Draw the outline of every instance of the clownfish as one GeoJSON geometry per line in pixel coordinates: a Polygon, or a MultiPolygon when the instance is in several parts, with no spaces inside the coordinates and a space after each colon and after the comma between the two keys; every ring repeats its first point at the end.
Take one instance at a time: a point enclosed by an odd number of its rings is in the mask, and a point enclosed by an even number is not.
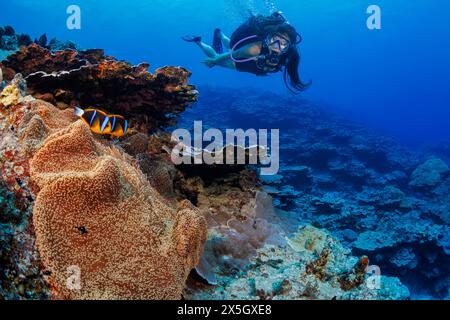
{"type": "Polygon", "coordinates": [[[101,110],[95,109],[88,109],[84,110],[78,107],[75,107],[74,114],[80,118],[91,130],[93,132],[98,134],[109,135],[112,137],[119,137],[123,136],[127,133],[128,127],[128,122],[123,116],[117,115],[110,115],[101,110]]]}

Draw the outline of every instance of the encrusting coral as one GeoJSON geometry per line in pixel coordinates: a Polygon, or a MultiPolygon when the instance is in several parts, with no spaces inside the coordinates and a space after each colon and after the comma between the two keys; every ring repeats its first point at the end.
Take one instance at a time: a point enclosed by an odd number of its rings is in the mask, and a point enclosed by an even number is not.
{"type": "Polygon", "coordinates": [[[103,146],[95,142],[88,128],[79,121],[50,136],[31,161],[31,176],[41,190],[36,200],[34,210],[34,223],[38,248],[44,265],[51,274],[50,279],[57,298],[88,299],[179,299],[186,279],[190,271],[198,262],[206,236],[206,221],[187,201],[182,203],[177,211],[167,206],[138,169],[129,163],[127,156],[120,153],[117,149],[103,146]],[[74,265],[80,272],[80,288],[72,290],[67,286],[68,272],[74,265]]]}
{"type": "Polygon", "coordinates": [[[183,67],[165,67],[157,69],[153,74],[147,71],[149,65],[145,63],[133,66],[126,62],[105,55],[103,50],[92,49],[83,51],[68,50],[53,52],[36,44],[22,47],[0,63],[6,80],[11,80],[15,74],[20,73],[25,77],[28,85],[28,93],[34,96],[59,105],[63,108],[72,105],[78,104],[83,107],[100,107],[109,112],[125,115],[143,127],[143,131],[159,128],[174,119],[167,115],[176,115],[184,111],[189,104],[196,101],[198,92],[188,82],[191,73],[183,67]]]}
{"type": "Polygon", "coordinates": [[[369,262],[367,257],[356,258],[333,237],[328,232],[307,225],[302,227],[288,239],[288,245],[266,245],[258,250],[255,256],[251,258],[245,270],[219,279],[219,285],[201,290],[194,289],[187,292],[190,299],[212,299],[289,300],[308,300],[315,299],[328,300],[335,299],[339,300],[352,299],[406,299],[409,295],[408,289],[396,278],[383,276],[375,277],[366,272],[369,262]]]}

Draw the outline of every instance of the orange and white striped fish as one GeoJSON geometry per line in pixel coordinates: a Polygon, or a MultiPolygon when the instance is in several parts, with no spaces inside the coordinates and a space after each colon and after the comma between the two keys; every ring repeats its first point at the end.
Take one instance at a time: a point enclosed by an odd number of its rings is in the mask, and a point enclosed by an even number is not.
{"type": "Polygon", "coordinates": [[[110,115],[103,111],[96,109],[86,109],[84,110],[78,107],[75,107],[75,115],[79,116],[84,123],[90,128],[92,132],[99,134],[105,135],[109,135],[113,138],[114,137],[119,137],[123,136],[127,133],[128,127],[128,122],[123,116],[117,115],[110,115]]]}

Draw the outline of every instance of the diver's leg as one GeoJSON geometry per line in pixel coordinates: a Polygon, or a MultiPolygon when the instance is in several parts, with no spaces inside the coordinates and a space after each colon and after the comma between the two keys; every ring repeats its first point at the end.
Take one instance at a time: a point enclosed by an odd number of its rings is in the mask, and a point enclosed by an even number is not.
{"type": "Polygon", "coordinates": [[[222,43],[227,50],[229,51],[231,50],[230,45],[231,40],[222,32],[221,31],[221,35],[222,43]]]}
{"type": "Polygon", "coordinates": [[[216,51],[210,46],[200,41],[201,42],[196,42],[196,43],[208,57],[213,58],[217,57],[216,56],[216,51]]]}
{"type": "Polygon", "coordinates": [[[228,51],[230,51],[230,39],[218,28],[216,28],[214,32],[213,47],[217,53],[221,54],[224,53],[223,46],[228,51]]]}
{"type": "Polygon", "coordinates": [[[185,36],[181,38],[184,40],[184,41],[197,44],[208,57],[213,58],[216,56],[216,53],[214,49],[210,46],[202,42],[202,37],[198,36],[185,36]]]}

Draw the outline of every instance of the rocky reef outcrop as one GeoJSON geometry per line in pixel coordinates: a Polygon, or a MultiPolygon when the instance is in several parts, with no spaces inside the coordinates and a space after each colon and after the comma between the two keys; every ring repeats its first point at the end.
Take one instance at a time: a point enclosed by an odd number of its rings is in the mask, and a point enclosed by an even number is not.
{"type": "Polygon", "coordinates": [[[307,225],[302,227],[287,240],[287,245],[281,246],[267,245],[258,250],[245,269],[232,276],[221,278],[221,282],[217,289],[195,290],[190,290],[191,298],[197,299],[212,298],[218,299],[293,300],[319,299],[324,300],[359,299],[369,300],[404,299],[409,298],[409,290],[396,278],[374,275],[368,273],[369,263],[367,257],[356,258],[351,256],[350,250],[345,248],[325,231],[307,225]]]}
{"type": "Polygon", "coordinates": [[[410,152],[393,141],[331,116],[305,100],[252,91],[203,91],[203,98],[191,109],[186,108],[197,101],[197,91],[188,82],[190,72],[180,67],[163,67],[150,74],[147,63],[135,66],[108,56],[101,50],[50,49],[43,39],[19,48],[0,64],[7,85],[0,94],[0,135],[1,182],[0,187],[2,271],[0,294],[7,299],[65,298],[74,299],[145,299],[149,298],[188,299],[406,299],[428,280],[426,293],[441,297],[446,296],[449,243],[448,218],[450,179],[444,161],[438,161],[434,155],[410,152]],[[171,125],[189,128],[200,113],[205,124],[220,128],[281,128],[281,170],[277,176],[259,177],[254,166],[174,165],[169,153],[174,144],[167,129],[171,125]],[[100,108],[108,112],[121,114],[131,121],[129,134],[116,140],[94,134],[73,115],[73,105],[100,108]],[[381,267],[381,277],[374,277],[371,267],[381,267]],[[75,280],[79,271],[81,282],[75,280]]]}
{"type": "Polygon", "coordinates": [[[50,297],[56,299],[179,299],[187,276],[198,263],[206,237],[206,222],[200,211],[187,201],[173,201],[169,203],[153,188],[132,157],[123,152],[121,147],[102,137],[94,137],[87,126],[73,115],[73,110],[35,98],[20,73],[16,73],[13,79],[0,94],[1,166],[2,223],[1,228],[2,262],[1,295],[7,299],[30,299],[50,297]],[[80,272],[79,283],[74,280],[74,287],[68,286],[68,269],[80,272]]]}
{"type": "Polygon", "coordinates": [[[48,41],[46,34],[43,34],[37,38],[33,40],[31,36],[27,34],[20,34],[16,32],[12,26],[7,26],[1,27],[0,25],[0,62],[6,58],[9,55],[13,53],[23,46],[27,46],[33,43],[46,48],[54,52],[67,49],[78,50],[78,46],[72,41],[61,41],[55,38],[48,41]]]}
{"type": "Polygon", "coordinates": [[[201,113],[204,126],[214,126],[220,128],[280,128],[280,172],[274,177],[261,177],[264,190],[273,197],[278,217],[282,217],[281,225],[293,233],[292,226],[307,223],[327,230],[355,255],[367,255],[371,263],[380,267],[383,275],[399,277],[410,289],[412,297],[448,297],[448,270],[450,263],[448,252],[450,199],[448,165],[443,143],[439,148],[429,148],[423,151],[412,151],[389,138],[343,119],[301,98],[279,96],[272,93],[257,92],[251,89],[229,90],[224,95],[217,89],[201,88],[203,98],[194,109],[185,111],[179,126],[189,126],[201,113]],[[219,110],[212,109],[208,106],[220,102],[223,107],[219,110]],[[271,110],[270,117],[265,116],[267,110],[271,110]]]}
{"type": "Polygon", "coordinates": [[[105,56],[103,50],[87,50],[83,51],[67,50],[53,52],[36,44],[32,44],[26,47],[22,46],[18,52],[12,54],[0,64],[6,80],[11,80],[17,72],[22,74],[27,82],[28,93],[36,97],[57,105],[61,108],[77,105],[87,108],[92,107],[101,108],[108,112],[120,114],[135,122],[134,126],[144,132],[157,129],[169,125],[176,115],[184,111],[187,106],[196,101],[197,93],[194,86],[187,84],[191,73],[182,67],[165,67],[158,69],[152,74],[147,71],[149,65],[144,63],[137,66],[133,66],[123,61],[119,61],[112,57],[105,56]]]}
{"type": "MultiPolygon", "coordinates": [[[[11,194],[8,206],[12,208],[14,200],[19,207],[13,210],[22,222],[14,237],[2,237],[2,248],[8,253],[1,267],[10,277],[1,282],[4,298],[105,299],[180,298],[182,291],[185,298],[236,298],[242,293],[237,280],[229,296],[219,293],[231,278],[240,279],[261,256],[270,253],[287,265],[294,262],[287,258],[298,255],[320,287],[330,285],[339,298],[364,298],[363,287],[366,272],[363,267],[346,264],[331,285],[331,277],[317,278],[315,273],[322,273],[318,268],[326,263],[315,263],[320,256],[305,257],[287,245],[285,239],[295,226],[286,224],[292,217],[280,216],[273,208],[271,196],[263,190],[254,170],[240,166],[221,170],[190,166],[174,166],[166,150],[172,146],[168,133],[160,132],[151,136],[135,131],[116,143],[92,134],[84,124],[73,116],[71,109],[60,109],[54,104],[31,97],[25,81],[18,73],[1,94],[2,166],[3,187],[11,194]],[[341,282],[354,289],[353,294],[342,295],[341,282]],[[18,256],[27,258],[27,262],[16,260],[18,256]],[[76,282],[78,271],[81,281],[76,282]]],[[[368,297],[377,298],[403,298],[406,294],[402,286],[394,281],[392,292],[368,297]]],[[[285,289],[272,291],[258,285],[253,298],[274,298],[285,289]]],[[[298,287],[284,298],[301,298],[300,289],[302,283],[298,287]]],[[[329,294],[317,288],[316,298],[328,298],[329,294]]],[[[329,249],[331,258],[341,247],[335,246],[329,249]]],[[[255,279],[266,269],[255,268],[255,279]]],[[[9,228],[16,228],[12,218],[8,218],[9,228]]],[[[274,262],[262,260],[268,267],[274,262]]],[[[358,258],[352,258],[352,262],[358,263],[358,258]]]]}

